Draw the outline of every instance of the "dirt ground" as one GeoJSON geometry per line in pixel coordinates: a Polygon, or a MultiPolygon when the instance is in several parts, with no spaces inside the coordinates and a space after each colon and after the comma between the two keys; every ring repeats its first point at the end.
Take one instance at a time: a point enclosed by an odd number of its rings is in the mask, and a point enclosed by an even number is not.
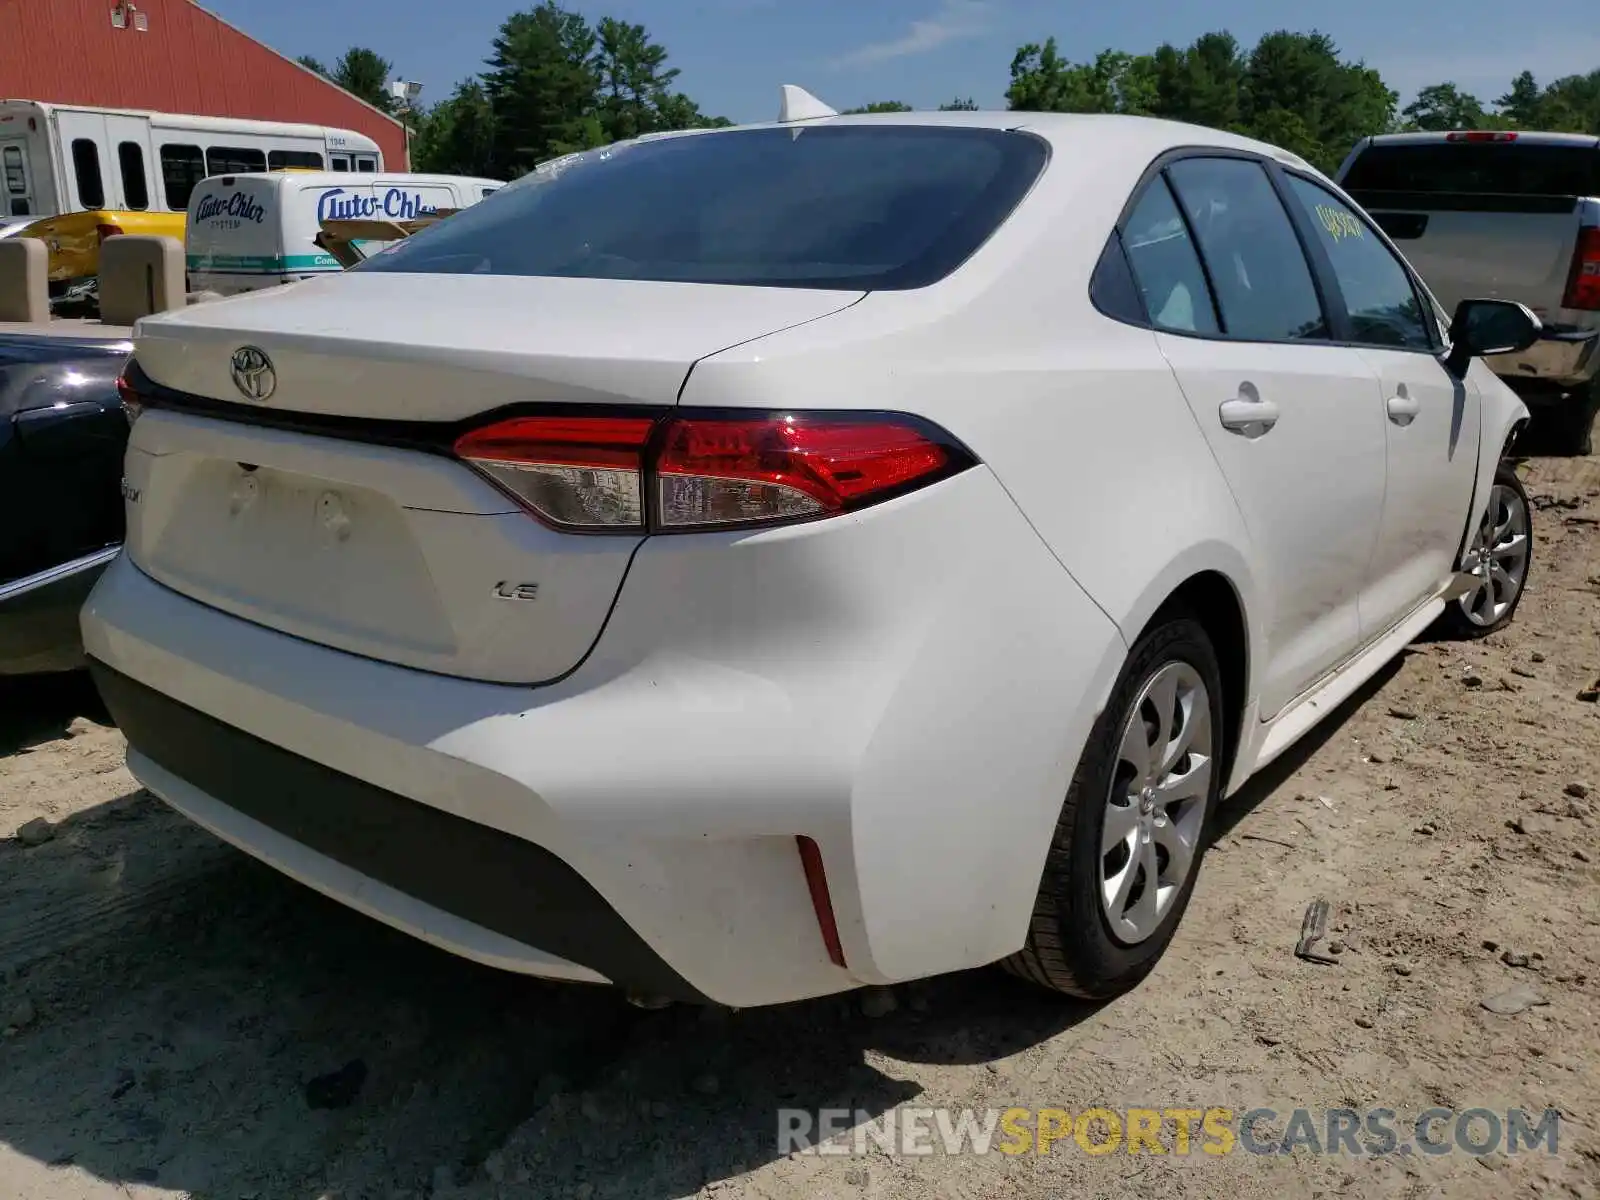
{"type": "Polygon", "coordinates": [[[633,1010],[607,990],[545,985],[460,963],[311,894],[212,839],[140,791],[122,766],[122,744],[80,679],[12,689],[0,698],[0,838],[43,816],[53,837],[0,840],[0,1195],[12,1200],[190,1196],[207,1200],[442,1197],[803,1198],[1226,1196],[1237,1198],[1600,1196],[1600,705],[1578,698],[1600,675],[1600,459],[1533,459],[1525,474],[1538,511],[1535,571],[1515,626],[1482,644],[1421,643],[1226,809],[1185,923],[1159,970],[1133,994],[1103,1007],[1062,1002],[993,971],[765,1011],[633,1010]],[[819,1156],[777,1152],[777,1109],[845,1107],[875,1118],[899,1106],[1349,1109],[1554,1108],[1562,1115],[1557,1155],[1087,1155],[1067,1139],[1047,1155],[819,1156]],[[1336,964],[1306,963],[1292,953],[1308,902],[1331,902],[1336,964]],[[1492,1015],[1480,1002],[1525,983],[1548,1002],[1513,1015],[1492,1015]]]}

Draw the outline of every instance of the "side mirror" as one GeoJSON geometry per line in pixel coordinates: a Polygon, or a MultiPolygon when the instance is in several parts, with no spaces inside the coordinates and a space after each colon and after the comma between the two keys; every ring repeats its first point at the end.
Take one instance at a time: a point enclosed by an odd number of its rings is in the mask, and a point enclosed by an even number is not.
{"type": "Polygon", "coordinates": [[[1526,349],[1538,341],[1543,331],[1542,322],[1529,308],[1517,302],[1493,299],[1464,299],[1456,307],[1449,333],[1451,345],[1445,364],[1457,376],[1464,374],[1472,358],[1477,357],[1518,352],[1526,349]]]}

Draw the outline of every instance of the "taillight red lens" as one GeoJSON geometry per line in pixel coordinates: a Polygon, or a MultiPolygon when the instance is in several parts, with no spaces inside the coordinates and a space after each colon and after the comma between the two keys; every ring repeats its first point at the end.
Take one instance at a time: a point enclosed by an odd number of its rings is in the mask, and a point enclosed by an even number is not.
{"type": "Polygon", "coordinates": [[[782,523],[849,511],[944,477],[972,461],[955,443],[917,420],[892,414],[846,415],[827,413],[741,415],[682,411],[663,420],[636,416],[516,417],[466,434],[455,442],[455,453],[503,491],[554,527],[591,532],[676,531],[782,523]]]}
{"type": "Polygon", "coordinates": [[[144,403],[138,392],[133,387],[125,376],[119,376],[116,385],[125,416],[130,427],[142,412],[144,408],[144,403]]]}
{"type": "Polygon", "coordinates": [[[1459,131],[1446,134],[1446,140],[1450,142],[1511,142],[1517,139],[1517,133],[1510,131],[1459,131]]]}
{"type": "Polygon", "coordinates": [[[1591,227],[1580,230],[1568,284],[1562,307],[1583,310],[1600,310],[1600,228],[1591,227]]]}
{"type": "Polygon", "coordinates": [[[942,471],[950,463],[947,449],[915,429],[894,419],[844,420],[783,416],[721,419],[681,418],[670,423],[656,467],[659,480],[659,520],[663,528],[766,522],[839,512],[864,499],[878,497],[942,471]]]}
{"type": "Polygon", "coordinates": [[[455,442],[453,451],[498,487],[547,522],[558,527],[599,531],[643,530],[645,523],[642,477],[644,448],[655,421],[650,417],[539,416],[514,418],[466,434],[455,442]]]}

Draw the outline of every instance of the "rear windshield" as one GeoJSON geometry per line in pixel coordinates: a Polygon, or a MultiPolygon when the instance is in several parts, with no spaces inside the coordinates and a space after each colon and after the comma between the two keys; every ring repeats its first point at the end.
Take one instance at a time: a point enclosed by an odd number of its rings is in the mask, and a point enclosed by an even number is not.
{"type": "Polygon", "coordinates": [[[1469,194],[1514,197],[1580,197],[1600,194],[1600,153],[1593,146],[1504,143],[1458,143],[1380,144],[1369,147],[1355,159],[1342,183],[1351,193],[1398,192],[1418,195],[1469,194]]]}
{"type": "Polygon", "coordinates": [[[934,282],[957,267],[1003,222],[1037,177],[1046,159],[1045,144],[1030,135],[992,129],[849,125],[710,133],[629,143],[559,159],[355,268],[391,272],[577,277],[863,290],[916,288],[934,282]]]}

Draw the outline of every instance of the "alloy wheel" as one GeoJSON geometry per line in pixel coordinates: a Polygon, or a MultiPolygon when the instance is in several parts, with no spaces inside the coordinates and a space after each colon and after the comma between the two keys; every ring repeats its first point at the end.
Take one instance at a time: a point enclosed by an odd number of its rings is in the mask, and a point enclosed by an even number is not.
{"type": "Polygon", "coordinates": [[[1492,489],[1487,509],[1464,560],[1463,570],[1474,577],[1478,586],[1457,601],[1465,618],[1475,626],[1486,628],[1495,625],[1513,605],[1525,582],[1530,558],[1529,518],[1525,502],[1515,489],[1504,484],[1495,484],[1492,489]]]}
{"type": "Polygon", "coordinates": [[[1100,892],[1103,913],[1114,937],[1126,946],[1140,943],[1155,934],[1189,876],[1198,857],[1215,757],[1210,698],[1200,674],[1186,662],[1171,661],[1158,668],[1142,686],[1125,722],[1119,744],[1117,766],[1106,802],[1102,841],[1100,892]]]}

